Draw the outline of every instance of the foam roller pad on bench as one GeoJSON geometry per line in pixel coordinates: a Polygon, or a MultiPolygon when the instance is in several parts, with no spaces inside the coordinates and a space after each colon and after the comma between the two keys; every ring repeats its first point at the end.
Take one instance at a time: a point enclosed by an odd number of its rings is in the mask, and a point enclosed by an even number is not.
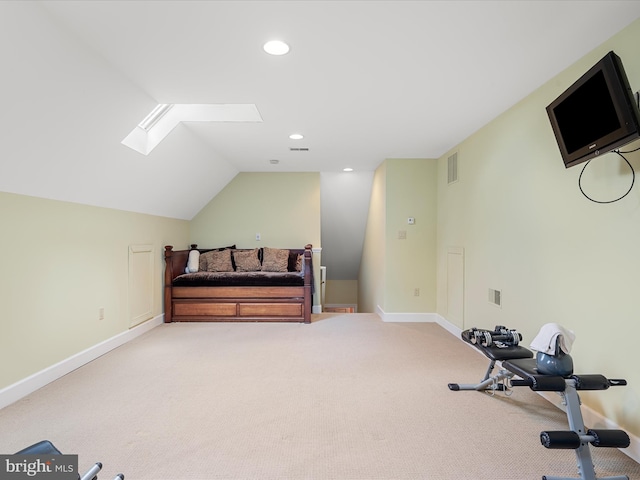
{"type": "Polygon", "coordinates": [[[598,447],[627,448],[630,444],[630,439],[627,433],[621,430],[603,429],[605,430],[588,430],[587,434],[594,437],[594,440],[590,442],[593,446],[598,447]]]}
{"type": "Polygon", "coordinates": [[[565,391],[566,383],[563,377],[558,376],[536,375],[532,375],[522,380],[512,380],[512,386],[528,386],[535,391],[551,391],[560,392],[565,391]]]}
{"type": "Polygon", "coordinates": [[[570,378],[574,379],[577,390],[605,390],[609,388],[609,383],[606,377],[602,375],[596,374],[590,374],[588,375],[574,375],[570,378]]]}
{"type": "Polygon", "coordinates": [[[540,433],[540,441],[543,446],[550,449],[576,449],[580,447],[581,443],[580,437],[576,432],[570,431],[544,431],[540,433]]]}

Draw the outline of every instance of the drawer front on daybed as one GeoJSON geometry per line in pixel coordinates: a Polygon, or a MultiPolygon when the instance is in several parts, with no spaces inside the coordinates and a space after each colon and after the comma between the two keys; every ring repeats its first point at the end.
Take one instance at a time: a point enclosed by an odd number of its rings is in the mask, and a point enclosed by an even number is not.
{"type": "Polygon", "coordinates": [[[242,317],[267,317],[271,316],[292,317],[301,317],[303,314],[303,307],[302,303],[239,303],[239,315],[242,317]]]}
{"type": "Polygon", "coordinates": [[[237,307],[236,303],[205,303],[183,302],[174,302],[174,315],[179,317],[184,316],[235,316],[237,313],[237,307]]]}

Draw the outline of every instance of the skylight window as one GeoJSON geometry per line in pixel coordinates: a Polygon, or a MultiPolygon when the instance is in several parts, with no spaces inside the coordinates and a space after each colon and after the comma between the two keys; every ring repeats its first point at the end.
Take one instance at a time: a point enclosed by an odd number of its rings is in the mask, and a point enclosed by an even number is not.
{"type": "Polygon", "coordinates": [[[158,104],[152,111],[143,121],[138,124],[139,127],[148,132],[173,106],[173,104],[158,104]]]}
{"type": "Polygon", "coordinates": [[[261,116],[254,104],[159,104],[143,119],[121,143],[144,155],[148,155],[180,122],[262,122],[261,116]]]}

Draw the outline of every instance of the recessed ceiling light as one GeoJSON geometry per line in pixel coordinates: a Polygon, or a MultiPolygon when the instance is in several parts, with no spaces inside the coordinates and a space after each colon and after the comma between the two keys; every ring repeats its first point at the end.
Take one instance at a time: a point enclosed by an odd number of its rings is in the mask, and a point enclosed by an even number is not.
{"type": "Polygon", "coordinates": [[[299,140],[304,138],[305,137],[301,134],[293,134],[289,135],[289,138],[293,140],[299,140]]]}
{"type": "Polygon", "coordinates": [[[342,170],[345,172],[352,172],[353,170],[353,168],[349,167],[347,167],[342,170]]]}
{"type": "Polygon", "coordinates": [[[264,44],[263,49],[268,53],[272,55],[286,55],[289,51],[289,46],[285,42],[278,40],[272,40],[264,44]]]}

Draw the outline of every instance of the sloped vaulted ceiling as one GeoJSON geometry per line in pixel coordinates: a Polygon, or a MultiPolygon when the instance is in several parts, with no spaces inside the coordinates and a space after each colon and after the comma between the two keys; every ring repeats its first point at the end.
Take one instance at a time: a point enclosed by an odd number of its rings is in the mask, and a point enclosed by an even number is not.
{"type": "Polygon", "coordinates": [[[0,56],[3,60],[3,72],[0,81],[5,100],[0,113],[0,127],[3,139],[0,143],[0,190],[9,192],[178,218],[189,219],[238,173],[238,169],[213,151],[205,142],[188,129],[179,127],[158,152],[149,158],[139,154],[119,143],[126,135],[155,104],[155,100],[72,31],[52,17],[38,2],[0,2],[0,56]]]}
{"type": "Polygon", "coordinates": [[[240,171],[310,171],[336,173],[348,166],[360,172],[371,172],[386,158],[436,158],[640,16],[640,2],[632,1],[353,1],[15,1],[0,1],[0,55],[2,59],[0,125],[0,191],[4,191],[189,220],[240,171]],[[254,104],[263,122],[181,124],[147,157],[119,143],[158,103],[254,104]],[[289,42],[291,52],[275,58],[262,52],[263,42],[276,38],[289,42]],[[303,133],[304,140],[289,140],[290,133],[303,133]],[[305,147],[308,151],[291,151],[291,147],[305,147]]]}

